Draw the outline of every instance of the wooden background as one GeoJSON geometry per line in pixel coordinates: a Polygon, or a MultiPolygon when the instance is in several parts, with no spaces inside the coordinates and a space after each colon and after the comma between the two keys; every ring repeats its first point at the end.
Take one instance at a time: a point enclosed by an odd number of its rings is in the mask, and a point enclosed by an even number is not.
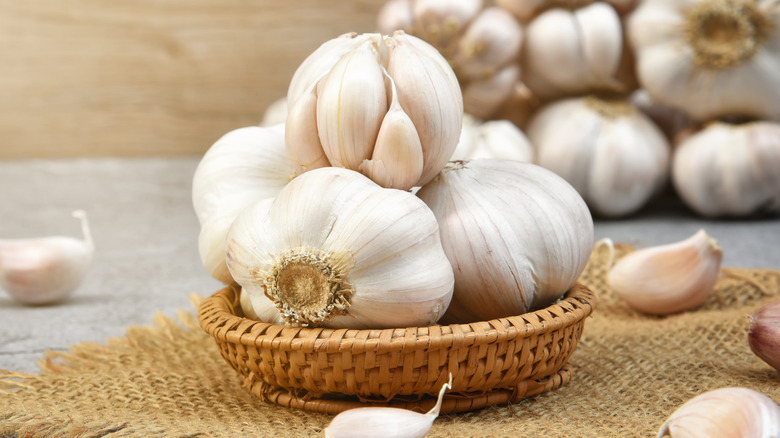
{"type": "Polygon", "coordinates": [[[285,95],[289,80],[300,62],[324,41],[349,31],[372,32],[380,0],[0,0],[0,159],[95,156],[136,156],[202,154],[218,137],[235,128],[258,124],[267,105],[285,95]]]}

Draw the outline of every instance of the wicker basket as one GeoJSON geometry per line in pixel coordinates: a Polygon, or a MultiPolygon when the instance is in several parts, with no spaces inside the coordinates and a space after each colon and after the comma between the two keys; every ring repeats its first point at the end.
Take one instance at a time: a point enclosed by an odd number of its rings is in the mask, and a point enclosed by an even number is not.
{"type": "Polygon", "coordinates": [[[286,327],[249,320],[242,316],[236,287],[226,287],[203,301],[199,307],[198,316],[202,328],[215,339],[224,359],[244,377],[244,386],[261,399],[285,406],[332,414],[359,406],[382,405],[425,411],[434,405],[436,394],[452,373],[454,386],[445,396],[441,413],[468,411],[496,404],[511,402],[560,387],[570,381],[573,369],[566,363],[581,336],[585,318],[591,313],[595,303],[595,294],[578,283],[567,294],[565,298],[547,308],[517,316],[473,323],[442,326],[370,330],[286,327]]]}

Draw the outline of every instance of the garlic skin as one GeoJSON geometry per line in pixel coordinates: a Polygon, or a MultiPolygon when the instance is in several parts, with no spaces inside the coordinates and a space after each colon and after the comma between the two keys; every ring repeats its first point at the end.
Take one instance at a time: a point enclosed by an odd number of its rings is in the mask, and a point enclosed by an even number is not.
{"type": "Polygon", "coordinates": [[[295,178],[268,204],[261,201],[243,210],[228,232],[227,265],[234,279],[249,296],[256,313],[263,321],[276,324],[341,328],[376,328],[426,326],[436,322],[448,306],[452,295],[454,279],[452,269],[441,246],[436,219],[424,203],[409,192],[382,188],[359,173],[344,168],[327,167],[307,172],[295,178]]]}
{"type": "Polygon", "coordinates": [[[325,438],[422,438],[429,432],[434,420],[438,417],[445,392],[452,387],[452,374],[450,374],[449,381],[442,386],[438,396],[437,402],[431,410],[424,414],[405,409],[385,407],[370,407],[350,409],[342,412],[333,418],[325,431],[325,438]]]}
{"type": "Polygon", "coordinates": [[[705,121],[728,115],[741,115],[764,119],[780,119],[780,75],[776,74],[780,67],[780,8],[775,0],[702,0],[694,1],[661,0],[642,2],[628,18],[627,28],[636,56],[638,81],[661,104],[681,108],[695,120],[705,121]]]}
{"type": "Polygon", "coordinates": [[[285,135],[287,151],[299,174],[319,167],[334,166],[360,171],[383,186],[406,190],[426,182],[435,176],[449,159],[457,144],[463,111],[463,100],[457,78],[445,59],[427,42],[398,30],[391,36],[376,34],[345,34],[322,45],[305,60],[294,74],[288,90],[288,110],[285,135]]]}
{"type": "Polygon", "coordinates": [[[614,8],[604,2],[596,2],[572,11],[558,8],[545,11],[534,19],[527,25],[523,53],[524,82],[535,94],[545,101],[569,95],[580,94],[597,90],[610,90],[619,88],[617,76],[623,51],[623,38],[621,20],[614,8]]]}
{"type": "Polygon", "coordinates": [[[491,120],[482,122],[468,115],[464,115],[463,126],[459,143],[452,157],[452,161],[486,158],[505,159],[527,162],[533,162],[534,154],[534,149],[527,137],[514,123],[506,120],[491,120]]]}
{"type": "Polygon", "coordinates": [[[83,239],[61,236],[26,239],[10,239],[0,240],[0,286],[21,303],[35,305],[51,304],[63,300],[74,292],[83,282],[92,262],[95,250],[86,213],[82,210],[73,211],[73,216],[81,220],[83,239]]]}
{"type": "Polygon", "coordinates": [[[631,307],[641,312],[658,315],[667,315],[697,308],[712,294],[719,275],[723,251],[711,237],[702,229],[684,241],[640,249],[620,259],[608,272],[607,283],[613,291],[631,307]]]}
{"type": "Polygon", "coordinates": [[[647,117],[624,100],[610,100],[588,96],[560,100],[542,107],[529,122],[525,131],[536,151],[535,155],[536,163],[555,172],[571,184],[580,194],[594,213],[608,217],[626,216],[637,211],[665,186],[668,181],[671,146],[661,130],[647,117]]]}
{"type": "Polygon", "coordinates": [[[656,438],[668,436],[675,438],[696,438],[700,437],[719,438],[749,437],[754,438],[771,438],[780,436],[780,408],[772,399],[757,391],[748,388],[731,387],[712,390],[691,399],[677,409],[661,427],[656,438]]]}
{"type": "Polygon", "coordinates": [[[449,323],[464,323],[516,315],[548,306],[565,294],[578,278],[590,257],[593,244],[593,222],[587,207],[577,192],[559,176],[537,165],[509,160],[478,159],[466,162],[454,162],[447,166],[437,178],[421,188],[417,194],[431,208],[439,222],[442,244],[455,272],[455,293],[443,321],[449,323]]]}
{"type": "Polygon", "coordinates": [[[199,252],[204,266],[214,278],[226,284],[234,282],[225,264],[225,248],[227,231],[238,214],[249,205],[260,200],[272,198],[294,177],[293,163],[287,156],[284,140],[284,124],[278,124],[270,127],[244,127],[229,132],[216,141],[202,157],[193,176],[192,201],[194,210],[201,226],[199,237],[199,252]]]}
{"type": "Polygon", "coordinates": [[[726,216],[739,217],[754,214],[780,212],[780,123],[766,122],[755,122],[737,125],[715,122],[682,140],[676,147],[672,162],[672,182],[683,201],[699,215],[711,217],[726,216]]]}
{"type": "Polygon", "coordinates": [[[749,345],[753,353],[775,369],[780,371],[780,299],[764,306],[759,309],[749,316],[749,326],[748,339],[749,345]]]}

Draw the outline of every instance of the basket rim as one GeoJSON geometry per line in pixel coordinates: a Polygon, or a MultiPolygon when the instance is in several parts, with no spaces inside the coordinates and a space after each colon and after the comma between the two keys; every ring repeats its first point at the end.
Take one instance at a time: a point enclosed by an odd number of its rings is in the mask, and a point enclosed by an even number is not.
{"type": "Polygon", "coordinates": [[[239,296],[240,286],[235,284],[224,287],[202,301],[198,307],[198,319],[202,329],[217,340],[233,344],[282,350],[343,352],[345,343],[350,350],[375,349],[385,346],[393,350],[421,349],[434,349],[438,345],[459,346],[499,341],[503,339],[543,335],[580,322],[592,313],[596,303],[596,295],[582,283],[576,282],[562,299],[545,308],[519,315],[469,323],[415,327],[375,329],[337,329],[331,328],[283,326],[249,319],[240,314],[239,296]]]}

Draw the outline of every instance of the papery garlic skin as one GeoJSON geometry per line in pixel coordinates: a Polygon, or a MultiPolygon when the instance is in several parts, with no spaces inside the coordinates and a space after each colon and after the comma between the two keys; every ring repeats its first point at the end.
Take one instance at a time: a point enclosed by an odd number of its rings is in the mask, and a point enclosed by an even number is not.
{"type": "Polygon", "coordinates": [[[236,216],[249,205],[257,201],[274,197],[294,176],[293,164],[287,156],[284,140],[284,124],[278,124],[270,127],[244,127],[229,132],[216,141],[202,157],[193,176],[192,201],[195,212],[201,226],[199,237],[199,252],[204,266],[214,278],[226,284],[233,283],[225,262],[225,240],[228,230],[236,216]]]}
{"type": "Polygon", "coordinates": [[[692,1],[661,0],[642,2],[628,18],[627,29],[636,54],[638,81],[661,104],[681,108],[697,121],[711,120],[726,115],[738,115],[777,120],[780,116],[780,40],[780,8],[775,0],[706,0],[692,1]]]}
{"type": "Polygon", "coordinates": [[[515,124],[506,120],[498,120],[480,121],[465,114],[459,143],[452,157],[452,161],[469,160],[480,158],[506,159],[527,162],[533,162],[534,154],[534,149],[527,137],[515,124]]]}
{"type": "Polygon", "coordinates": [[[86,214],[83,210],[77,210],[72,215],[81,220],[83,239],[61,236],[25,239],[10,239],[0,240],[0,286],[20,302],[35,305],[55,303],[64,299],[73,293],[83,282],[91,266],[95,250],[86,214]]]}
{"type": "Polygon", "coordinates": [[[565,179],[578,191],[594,213],[609,217],[627,216],[637,211],[647,203],[668,181],[670,155],[671,146],[662,132],[650,119],[623,100],[608,100],[589,96],[560,100],[542,107],[529,122],[525,131],[535,150],[536,163],[551,170],[565,179]]]}
{"type": "Polygon", "coordinates": [[[593,222],[586,205],[574,189],[560,177],[537,165],[509,160],[478,159],[466,162],[455,162],[447,166],[436,179],[421,188],[417,195],[431,208],[439,222],[442,244],[455,272],[455,290],[452,301],[443,321],[462,323],[517,315],[547,306],[561,297],[576,281],[589,259],[593,243],[593,222]]]}
{"type": "Polygon", "coordinates": [[[754,438],[772,438],[780,436],[780,408],[772,399],[757,391],[748,388],[733,387],[711,390],[693,398],[678,408],[660,428],[657,438],[668,436],[675,438],[696,438],[700,437],[719,438],[749,437],[754,438]]]}
{"type": "Polygon", "coordinates": [[[596,2],[572,11],[561,9],[552,9],[544,12],[530,22],[526,29],[523,56],[524,82],[538,97],[548,100],[574,94],[580,94],[593,91],[617,89],[619,85],[616,79],[623,51],[623,38],[621,20],[614,8],[604,2],[596,2]]]}
{"type": "Polygon", "coordinates": [[[345,34],[322,45],[303,62],[292,78],[287,95],[286,148],[299,173],[326,166],[342,167],[360,171],[383,186],[407,190],[414,186],[423,184],[435,176],[449,159],[457,144],[463,111],[463,100],[457,78],[445,59],[431,45],[420,39],[399,31],[390,36],[375,34],[345,34]]]}
{"type": "Polygon", "coordinates": [[[711,237],[702,229],[683,241],[640,249],[623,257],[608,271],[607,282],[613,291],[631,307],[645,313],[661,315],[676,313],[697,308],[712,294],[719,275],[723,251],[711,237]]]}
{"type": "Polygon", "coordinates": [[[780,212],[780,123],[758,122],[737,125],[715,122],[682,140],[676,147],[672,162],[672,180],[677,191],[686,204],[700,215],[712,217],[721,216],[746,216],[751,214],[780,212]]]}
{"type": "Polygon", "coordinates": [[[764,306],[759,309],[749,316],[749,325],[748,340],[751,351],[768,364],[777,370],[780,370],[780,299],[764,306]]]}
{"type": "Polygon", "coordinates": [[[452,269],[441,246],[436,219],[424,203],[408,192],[382,188],[357,172],[341,168],[327,167],[307,172],[295,178],[278,194],[269,206],[260,202],[243,211],[234,222],[228,234],[227,264],[233,277],[249,295],[255,312],[267,323],[346,328],[379,328],[433,325],[444,312],[451,298],[454,280],[452,269]],[[273,318],[263,317],[270,312],[275,313],[273,318]]]}

